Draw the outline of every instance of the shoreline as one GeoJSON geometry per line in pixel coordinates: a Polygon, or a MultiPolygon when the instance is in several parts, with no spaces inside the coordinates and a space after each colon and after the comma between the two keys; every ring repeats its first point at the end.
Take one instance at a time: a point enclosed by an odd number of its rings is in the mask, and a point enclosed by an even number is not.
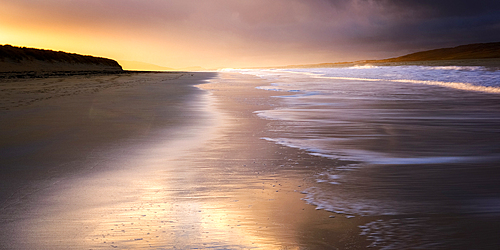
{"type": "Polygon", "coordinates": [[[60,77],[83,76],[88,76],[111,75],[134,74],[177,74],[181,73],[189,74],[193,72],[185,71],[152,71],[130,70],[80,70],[76,71],[20,71],[4,72],[0,72],[0,82],[8,81],[12,81],[18,79],[24,79],[28,80],[40,78],[53,78],[60,77]]]}
{"type": "Polygon", "coordinates": [[[500,70],[500,58],[493,58],[491,59],[460,59],[450,60],[406,61],[395,61],[373,60],[365,60],[350,62],[329,63],[325,63],[305,65],[291,65],[287,66],[267,67],[253,67],[249,69],[282,69],[315,68],[339,68],[361,66],[367,65],[374,66],[440,66],[444,67],[449,66],[466,66],[464,67],[473,66],[484,67],[493,70],[500,70]]]}
{"type": "MultiPolygon", "coordinates": [[[[267,136],[267,122],[252,112],[277,106],[276,94],[254,88],[268,83],[253,77],[237,74],[219,73],[217,79],[212,73],[190,73],[175,79],[159,81],[168,74],[137,75],[121,88],[117,85],[92,93],[83,93],[45,100],[3,112],[12,126],[3,129],[17,135],[15,140],[6,140],[28,150],[33,141],[49,143],[33,144],[40,149],[31,152],[21,151],[30,157],[16,155],[1,159],[5,163],[26,167],[13,175],[2,175],[18,184],[23,181],[33,182],[35,188],[12,194],[9,204],[3,203],[1,220],[5,226],[0,239],[2,249],[48,248],[53,249],[110,248],[173,248],[298,248],[324,249],[339,248],[364,249],[370,244],[358,226],[367,223],[372,218],[358,216],[351,218],[321,210],[301,200],[305,196],[301,192],[313,182],[316,171],[337,162],[313,156],[303,151],[278,145],[260,138],[267,136]],[[19,137],[20,132],[29,126],[34,136],[19,137]],[[163,84],[178,86],[175,91],[164,92],[163,84]],[[27,124],[16,119],[34,119],[22,129],[15,124],[27,124]],[[146,115],[148,106],[163,111],[146,115]],[[67,123],[61,124],[60,117],[65,117],[67,123]],[[93,119],[92,123],[86,123],[86,116],[93,119]],[[204,90],[193,90],[193,85],[204,90]],[[46,123],[54,118],[57,123],[46,123]],[[151,76],[151,82],[143,82],[151,76]]],[[[111,81],[120,82],[119,78],[111,81]]]]}
{"type": "Polygon", "coordinates": [[[325,210],[320,210],[314,205],[309,204],[304,200],[305,196],[304,190],[313,185],[316,180],[315,176],[322,168],[343,164],[337,161],[311,155],[306,151],[277,144],[264,139],[270,136],[269,125],[270,121],[260,118],[256,111],[278,107],[281,100],[273,96],[291,94],[262,90],[255,87],[270,85],[270,82],[254,76],[250,76],[237,73],[219,73],[220,77],[209,83],[198,86],[210,92],[216,101],[215,108],[227,115],[231,125],[223,128],[225,138],[216,144],[231,145],[231,149],[223,150],[216,152],[217,157],[212,157],[208,164],[219,165],[223,162],[228,162],[232,165],[238,166],[236,172],[243,172],[245,180],[249,176],[255,176],[256,180],[249,178],[247,186],[257,190],[250,195],[243,193],[237,193],[237,197],[244,201],[257,211],[262,210],[273,215],[255,223],[260,225],[267,218],[266,230],[260,227],[246,231],[249,232],[256,231],[265,235],[274,235],[276,240],[273,244],[262,246],[262,248],[330,249],[337,248],[365,249],[370,244],[364,236],[358,234],[362,232],[359,227],[374,218],[368,217],[336,214],[325,210]]]}

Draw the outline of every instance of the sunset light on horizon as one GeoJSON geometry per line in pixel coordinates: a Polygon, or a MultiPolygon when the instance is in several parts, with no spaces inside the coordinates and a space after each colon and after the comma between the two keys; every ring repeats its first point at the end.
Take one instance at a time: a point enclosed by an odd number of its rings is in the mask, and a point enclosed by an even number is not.
{"type": "Polygon", "coordinates": [[[446,1],[338,1],[334,0],[294,1],[234,1],[222,0],[200,1],[170,1],[160,0],[150,1],[118,0],[102,1],[64,1],[56,0],[44,1],[28,0],[18,1],[9,0],[1,2],[0,15],[0,44],[8,44],[99,56],[122,60],[154,64],[165,67],[178,68],[197,66],[205,68],[269,66],[333,62],[368,59],[381,59],[426,49],[460,45],[466,43],[495,41],[500,39],[497,26],[491,25],[500,18],[494,14],[500,5],[493,1],[483,1],[470,6],[466,2],[446,1]],[[459,20],[470,20],[469,24],[459,20]],[[469,28],[474,23],[474,29],[469,28]]]}

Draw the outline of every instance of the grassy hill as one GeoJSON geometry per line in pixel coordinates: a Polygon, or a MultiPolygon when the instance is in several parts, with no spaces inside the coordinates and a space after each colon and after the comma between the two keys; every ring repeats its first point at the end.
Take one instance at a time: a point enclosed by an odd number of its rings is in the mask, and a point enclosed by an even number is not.
{"type": "Polygon", "coordinates": [[[483,59],[500,58],[500,41],[495,43],[484,43],[464,45],[450,48],[446,48],[436,49],[414,53],[398,57],[381,60],[374,60],[380,62],[395,62],[422,61],[445,60],[454,60],[477,59],[483,59]]]}
{"type": "Polygon", "coordinates": [[[362,64],[389,65],[463,65],[496,67],[496,68],[500,67],[500,42],[493,43],[483,43],[464,45],[448,48],[442,48],[418,52],[402,56],[393,58],[378,60],[366,60],[350,62],[329,63],[298,65],[292,65],[276,68],[319,68],[352,66],[362,64]]]}
{"type": "Polygon", "coordinates": [[[0,72],[22,72],[33,71],[37,72],[72,71],[121,71],[122,67],[115,60],[104,58],[57,51],[39,49],[22,47],[17,47],[9,45],[0,45],[0,72]]]}

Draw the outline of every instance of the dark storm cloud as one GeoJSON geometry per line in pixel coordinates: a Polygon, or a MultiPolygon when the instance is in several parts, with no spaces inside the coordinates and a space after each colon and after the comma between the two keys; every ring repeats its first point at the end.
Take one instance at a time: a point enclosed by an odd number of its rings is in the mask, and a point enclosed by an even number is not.
{"type": "Polygon", "coordinates": [[[406,12],[404,13],[412,12],[417,13],[423,17],[435,17],[460,16],[481,15],[487,13],[491,13],[500,10],[500,1],[494,0],[483,0],[479,1],[461,0],[323,0],[336,8],[347,9],[348,6],[379,6],[384,8],[389,12],[406,12]]]}
{"type": "Polygon", "coordinates": [[[329,4],[351,14],[343,24],[355,31],[344,33],[342,37],[346,42],[347,47],[359,46],[363,45],[371,50],[379,49],[388,51],[392,49],[395,54],[439,47],[454,46],[462,44],[500,41],[500,1],[487,0],[483,1],[429,0],[326,0],[329,4]],[[369,22],[360,23],[356,21],[367,17],[369,22]]]}
{"type": "Polygon", "coordinates": [[[380,3],[389,7],[392,6],[396,7],[401,10],[402,9],[419,11],[423,16],[430,17],[454,17],[458,16],[463,17],[480,15],[498,12],[500,9],[500,1],[494,0],[468,1],[470,0],[461,1],[457,0],[379,0],[380,3]]]}

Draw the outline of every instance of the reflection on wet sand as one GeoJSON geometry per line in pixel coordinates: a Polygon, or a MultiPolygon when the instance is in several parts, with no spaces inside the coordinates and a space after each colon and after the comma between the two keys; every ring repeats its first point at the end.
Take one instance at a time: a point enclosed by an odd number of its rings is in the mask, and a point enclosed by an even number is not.
{"type": "MultiPolygon", "coordinates": [[[[101,151],[69,164],[94,169],[83,174],[71,174],[51,179],[53,183],[29,196],[18,207],[24,211],[12,213],[14,217],[8,225],[14,233],[2,235],[2,242],[10,241],[9,248],[18,249],[42,248],[59,249],[139,249],[143,248],[166,249],[247,249],[251,248],[264,249],[329,249],[333,247],[363,249],[368,245],[357,226],[369,220],[361,217],[348,219],[343,216],[330,217],[331,213],[320,211],[300,200],[305,196],[301,192],[309,185],[310,179],[318,170],[336,163],[327,159],[311,156],[304,152],[265,141],[267,120],[259,119],[253,111],[273,105],[268,93],[253,88],[261,84],[254,78],[225,74],[200,87],[211,92],[198,93],[196,100],[172,105],[182,105],[182,109],[170,117],[178,121],[166,121],[169,126],[148,126],[148,133],[129,138],[101,151]]],[[[153,117],[158,110],[149,110],[153,117]]]]}

